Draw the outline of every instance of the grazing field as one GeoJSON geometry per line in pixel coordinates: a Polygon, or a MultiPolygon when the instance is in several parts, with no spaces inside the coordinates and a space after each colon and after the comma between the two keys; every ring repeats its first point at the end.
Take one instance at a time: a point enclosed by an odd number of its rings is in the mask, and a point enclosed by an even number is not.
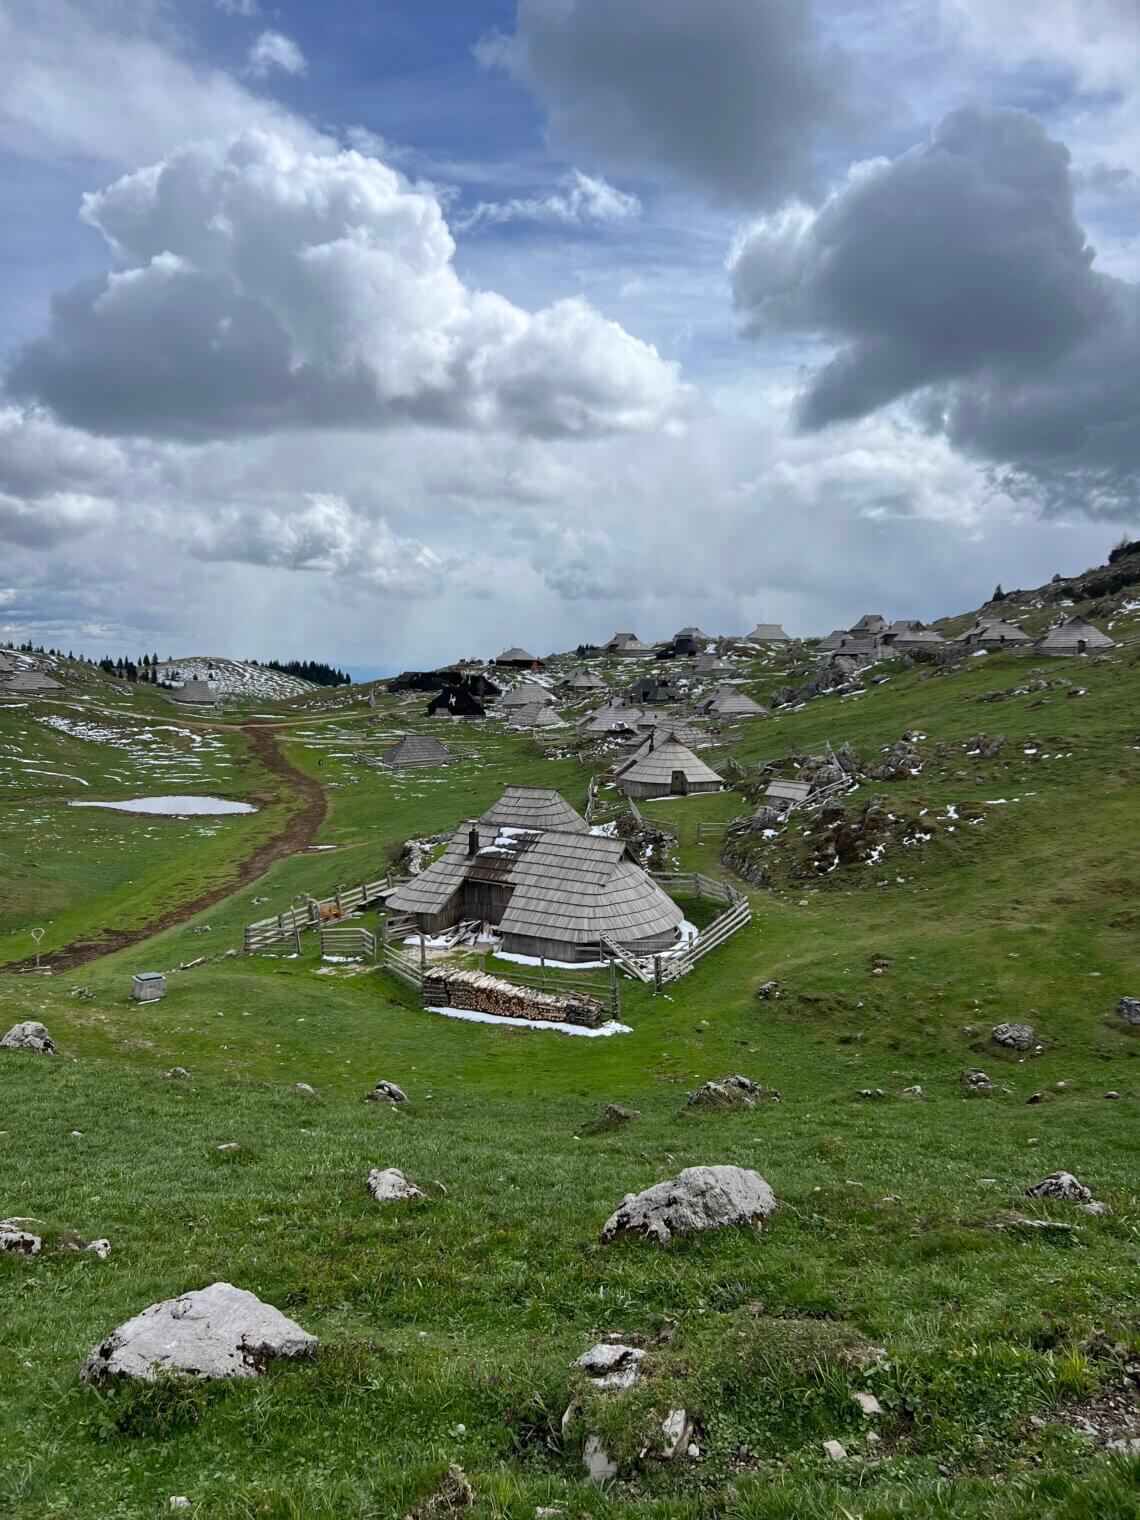
{"type": "MultiPolygon", "coordinates": [[[[765,847],[771,885],[750,889],[755,921],[662,995],[624,979],[621,1016],[634,1032],[599,1041],[460,1023],[426,1012],[385,972],[288,952],[229,958],[244,922],[384,872],[394,846],[433,835],[491,804],[506,782],[553,786],[582,808],[591,767],[492,726],[436,728],[460,757],[444,771],[385,773],[376,758],[424,709],[386,697],[275,730],[285,763],[321,785],[328,809],[310,850],[273,862],[256,881],[144,942],[50,977],[0,974],[0,1023],[42,1019],[62,1058],[0,1051],[0,1213],[37,1219],[45,1250],[34,1261],[0,1256],[0,1514],[89,1520],[159,1513],[176,1494],[205,1517],[402,1517],[429,1503],[457,1463],[473,1485],[472,1515],[528,1520],[544,1505],[568,1517],[910,1520],[914,1517],[1121,1519],[1138,1514],[1140,1317],[1137,1028],[1114,1012],[1122,995],[1140,996],[1140,871],[1136,852],[1140,679],[1134,645],[1103,661],[981,657],[948,674],[886,663],[884,684],[724,731],[708,759],[745,765],[848,740],[865,757],[915,730],[920,773],[859,786],[914,823],[874,861],[818,875],[797,818],[765,847]],[[318,1356],[245,1383],[91,1390],[76,1375],[91,1346],[146,1305],[222,1278],[253,1291],[320,1337],[318,1356]],[[601,1245],[598,1232],[623,1197],[694,1164],[754,1167],[773,1186],[781,1208],[764,1229],[601,1245]],[[641,1378],[626,1392],[598,1392],[569,1363],[609,1333],[645,1346],[641,1378]],[[701,1083],[736,1071],[764,1087],[755,1109],[699,1112],[685,1100],[701,1083]],[[1025,1189],[1055,1170],[1073,1171],[1109,1212],[1025,1197],[1025,1189]],[[393,1166],[415,1178],[425,1198],[379,1206],[364,1191],[369,1170],[393,1166]],[[597,1436],[618,1469],[603,1491],[584,1482],[583,1449],[597,1436]],[[164,1002],[129,1003],[132,970],[171,972],[164,1002]],[[1037,1047],[1022,1056],[991,1041],[1001,1021],[1030,1022],[1037,1047]],[[684,1408],[693,1451],[664,1458],[662,1420],[684,1408]],[[112,1240],[110,1259],[55,1249],[69,1231],[112,1240]],[[407,1091],[407,1108],[361,1101],[380,1077],[407,1091]],[[637,1112],[623,1127],[588,1132],[610,1102],[637,1112]],[[969,1097],[961,1073],[982,1066],[995,1091],[969,1097]],[[1007,739],[997,758],[971,754],[980,731],[1007,739]],[[1039,673],[1048,689],[989,701],[1039,673]],[[996,1228],[1017,1215],[1074,1229],[996,1228]],[[853,1394],[873,1393],[883,1412],[864,1416],[853,1394]]],[[[283,796],[254,817],[181,822],[61,810],[73,787],[6,793],[0,956],[24,955],[19,908],[39,870],[59,946],[124,916],[157,917],[147,896],[190,902],[201,881],[228,869],[293,801],[234,730],[213,729],[193,789],[249,798],[268,785],[283,796]],[[33,813],[57,841],[55,853],[27,835],[33,813]]],[[[110,797],[139,794],[141,760],[73,736],[0,705],[3,738],[110,797]]],[[[725,822],[751,806],[729,792],[641,808],[677,833],[676,864],[731,879],[717,834],[697,842],[697,822],[725,822]]],[[[745,688],[764,701],[787,675],[780,656],[754,663],[745,688]]]]}

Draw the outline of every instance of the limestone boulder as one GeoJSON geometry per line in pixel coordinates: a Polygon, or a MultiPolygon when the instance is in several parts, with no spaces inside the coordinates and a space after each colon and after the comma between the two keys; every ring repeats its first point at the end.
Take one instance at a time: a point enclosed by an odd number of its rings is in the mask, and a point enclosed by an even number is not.
{"type": "Polygon", "coordinates": [[[374,1102],[380,1102],[396,1105],[406,1104],[409,1100],[405,1092],[393,1083],[380,1078],[372,1090],[365,1095],[365,1101],[374,1102]]]}
{"type": "Polygon", "coordinates": [[[407,1175],[397,1168],[374,1169],[370,1172],[367,1182],[367,1188],[374,1200],[382,1203],[424,1197],[424,1192],[407,1175]]]}
{"type": "Polygon", "coordinates": [[[605,1243],[626,1235],[641,1235],[666,1244],[675,1233],[685,1233],[745,1224],[758,1228],[777,1211],[777,1201],[769,1184],[755,1171],[734,1166],[716,1165],[685,1168],[677,1177],[655,1185],[638,1194],[629,1194],[606,1222],[600,1238],[605,1243]]]}
{"type": "Polygon", "coordinates": [[[582,1368],[596,1387],[608,1389],[623,1389],[632,1386],[639,1376],[639,1364],[645,1355],[644,1350],[620,1344],[599,1343],[576,1359],[573,1365],[582,1368]]]}
{"type": "Polygon", "coordinates": [[[997,1044],[1005,1048],[1020,1052],[1026,1052],[1032,1049],[1036,1042],[1036,1033],[1034,1027],[1024,1023],[1004,1022],[993,1027],[991,1038],[997,1044]]]}
{"type": "Polygon", "coordinates": [[[0,1253],[33,1257],[41,1252],[42,1242],[40,1237],[22,1227],[25,1221],[14,1219],[0,1220],[0,1253]]]}
{"type": "Polygon", "coordinates": [[[37,1021],[23,1021],[13,1026],[0,1040],[0,1048],[15,1050],[27,1050],[47,1054],[57,1054],[57,1048],[44,1025],[37,1021]]]}
{"type": "Polygon", "coordinates": [[[170,1375],[204,1379],[257,1377],[271,1360],[311,1356],[316,1350],[317,1338],[252,1293],[220,1281],[209,1286],[150,1306],[118,1327],[90,1353],[80,1373],[83,1380],[97,1384],[118,1378],[151,1382],[170,1375]]]}
{"type": "Polygon", "coordinates": [[[1124,996],[1120,999],[1116,1006],[1117,1013],[1127,1022],[1134,1025],[1140,1025],[1140,998],[1124,996]]]}
{"type": "Polygon", "coordinates": [[[1093,1197],[1092,1191],[1082,1184],[1073,1174],[1063,1171],[1051,1173],[1041,1181],[1026,1189],[1026,1196],[1061,1201],[1084,1203],[1091,1201],[1093,1197]]]}

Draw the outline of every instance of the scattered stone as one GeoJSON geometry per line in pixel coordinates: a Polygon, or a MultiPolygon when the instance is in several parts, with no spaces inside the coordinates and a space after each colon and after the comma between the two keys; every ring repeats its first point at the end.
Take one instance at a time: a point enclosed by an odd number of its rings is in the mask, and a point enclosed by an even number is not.
{"type": "Polygon", "coordinates": [[[923,1098],[925,1095],[923,1087],[917,1083],[902,1090],[902,1096],[917,1098],[923,1098]]]}
{"type": "Polygon", "coordinates": [[[883,1195],[882,1201],[884,1204],[895,1205],[901,1205],[903,1202],[902,1196],[895,1194],[883,1195]]]}
{"type": "Polygon", "coordinates": [[[1032,1094],[1026,1099],[1027,1105],[1033,1105],[1040,1104],[1046,1101],[1046,1094],[1040,1091],[1032,1094]]]}
{"type": "Polygon", "coordinates": [[[1014,1213],[1004,1213],[989,1222],[988,1227],[999,1231],[1020,1229],[1059,1234],[1069,1234],[1075,1231],[1078,1227],[1070,1223],[1031,1218],[1014,1213]]]}
{"type": "Polygon", "coordinates": [[[882,1407],[875,1395],[869,1392],[857,1391],[852,1394],[853,1399],[864,1415],[869,1417],[883,1414],[882,1407]]]}
{"type": "Polygon", "coordinates": [[[30,1258],[39,1254],[42,1247],[42,1241],[40,1237],[20,1227],[22,1221],[14,1219],[0,1220],[0,1253],[22,1255],[30,1258]]]}
{"type": "Polygon", "coordinates": [[[295,1083],[294,1092],[298,1095],[308,1098],[316,1098],[317,1095],[315,1089],[309,1084],[304,1082],[295,1083]]]}
{"type": "Polygon", "coordinates": [[[1040,1182],[1026,1189],[1026,1196],[1061,1201],[1086,1203],[1092,1200],[1091,1190],[1086,1187],[1071,1173],[1061,1171],[1050,1174],[1040,1182]]]}
{"type": "Polygon", "coordinates": [[[595,1386],[602,1388],[628,1388],[637,1380],[640,1371],[639,1364],[645,1355],[644,1350],[622,1344],[599,1343],[576,1359],[572,1365],[582,1368],[595,1386]]]}
{"type": "Polygon", "coordinates": [[[191,1507],[189,1498],[181,1495],[175,1495],[168,1498],[168,1510],[175,1511],[187,1510],[191,1507]]]}
{"type": "Polygon", "coordinates": [[[447,1515],[473,1508],[475,1500],[473,1488],[459,1464],[450,1464],[446,1478],[439,1490],[407,1516],[405,1520],[430,1520],[434,1517],[447,1515]]]}
{"type": "Polygon", "coordinates": [[[586,1135],[593,1135],[611,1132],[622,1129],[639,1117],[639,1111],[614,1103],[608,1103],[600,1115],[581,1126],[579,1133],[586,1135]]]}
{"type": "Polygon", "coordinates": [[[120,1326],[90,1353],[79,1375],[86,1382],[99,1383],[119,1377],[150,1382],[171,1373],[206,1379],[227,1377],[250,1378],[258,1376],[272,1359],[308,1356],[315,1352],[318,1339],[255,1295],[225,1282],[216,1282],[209,1287],[152,1305],[120,1326]]]}
{"type": "Polygon", "coordinates": [[[16,1050],[21,1049],[47,1054],[57,1053],[57,1048],[44,1025],[37,1021],[26,1021],[15,1024],[0,1040],[0,1048],[16,1050]]]}
{"type": "Polygon", "coordinates": [[[751,1109],[756,1108],[756,1099],[761,1090],[758,1084],[745,1077],[734,1074],[717,1081],[707,1081],[697,1090],[688,1096],[687,1107],[722,1109],[736,1107],[751,1109]]]}
{"type": "Polygon", "coordinates": [[[1080,1211],[1094,1217],[1103,1217],[1109,1215],[1111,1211],[1109,1205],[1101,1201],[1095,1199],[1078,1205],[1080,1211]]]}
{"type": "Polygon", "coordinates": [[[1109,1090],[1103,1094],[1103,1099],[1108,1100],[1115,1101],[1120,1099],[1120,1093],[1114,1090],[1109,1090]]]}
{"type": "Polygon", "coordinates": [[[759,1000],[774,1000],[785,996],[785,989],[779,981],[768,981],[758,986],[756,995],[759,1000]]]}
{"type": "Polygon", "coordinates": [[[1116,1006],[1116,1012],[1130,1024],[1140,1025],[1140,998],[1125,996],[1120,999],[1116,1006]]]}
{"type": "Polygon", "coordinates": [[[216,1149],[221,1153],[229,1153],[237,1151],[241,1148],[239,1142],[225,1142],[217,1145],[216,1149]]]}
{"type": "Polygon", "coordinates": [[[995,1091],[994,1085],[984,1070],[977,1068],[971,1068],[963,1072],[962,1080],[967,1090],[968,1095],[987,1094],[995,1091]]]}
{"type": "Polygon", "coordinates": [[[164,1072],[164,1078],[170,1080],[183,1080],[188,1078],[190,1074],[188,1070],[181,1066],[175,1066],[164,1072]]]}
{"type": "Polygon", "coordinates": [[[111,1242],[105,1238],[100,1238],[89,1242],[77,1234],[71,1234],[61,1242],[59,1249],[64,1252],[87,1252],[93,1254],[100,1260],[107,1260],[111,1253],[111,1242]]]}
{"type": "Polygon", "coordinates": [[[699,1166],[683,1169],[676,1178],[654,1185],[639,1194],[629,1194],[603,1227],[601,1238],[604,1243],[627,1234],[644,1235],[666,1244],[674,1234],[744,1224],[759,1228],[777,1209],[776,1197],[767,1182],[754,1171],[733,1166],[699,1166]]]}
{"type": "Polygon", "coordinates": [[[385,1080],[379,1079],[372,1090],[365,1095],[365,1101],[374,1102],[384,1102],[394,1105],[404,1104],[409,1101],[406,1094],[395,1084],[385,1080]]]}
{"type": "Polygon", "coordinates": [[[886,1095],[885,1091],[881,1088],[870,1089],[870,1087],[858,1090],[857,1096],[864,1100],[874,1100],[885,1099],[886,1095]]]}
{"type": "Polygon", "coordinates": [[[386,1202],[417,1198],[426,1196],[423,1191],[401,1170],[394,1168],[374,1169],[370,1172],[367,1182],[368,1191],[376,1202],[386,1202]]]}
{"type": "Polygon", "coordinates": [[[587,1481],[601,1486],[616,1476],[618,1469],[617,1463],[610,1457],[597,1433],[587,1436],[583,1452],[583,1462],[586,1469],[587,1481]]]}
{"type": "Polygon", "coordinates": [[[993,1028],[991,1037],[994,1042],[1006,1048],[1022,1052],[1032,1049],[1036,1041],[1035,1028],[1024,1023],[999,1023],[993,1028]]]}
{"type": "Polygon", "coordinates": [[[664,1440],[664,1454],[667,1459],[672,1459],[682,1447],[687,1448],[691,1434],[691,1423],[684,1408],[676,1408],[669,1411],[661,1427],[664,1440]]]}
{"type": "Polygon", "coordinates": [[[832,1439],[822,1442],[823,1450],[832,1461],[841,1461],[846,1460],[847,1456],[846,1448],[837,1440],[832,1439]]]}

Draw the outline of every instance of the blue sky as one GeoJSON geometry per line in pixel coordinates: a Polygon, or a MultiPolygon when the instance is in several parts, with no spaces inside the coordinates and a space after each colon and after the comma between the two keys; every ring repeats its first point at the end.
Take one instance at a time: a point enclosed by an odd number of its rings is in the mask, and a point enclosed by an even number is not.
{"type": "Polygon", "coordinates": [[[78,647],[323,657],[364,670],[427,663],[519,642],[552,650],[630,627],[651,638],[693,621],[727,633],[770,618],[820,633],[869,609],[923,618],[977,602],[998,581],[1027,584],[1095,561],[1136,525],[1140,402],[1140,23],[1132,0],[861,0],[526,0],[463,4],[229,0],[0,0],[0,635],[78,647]]]}

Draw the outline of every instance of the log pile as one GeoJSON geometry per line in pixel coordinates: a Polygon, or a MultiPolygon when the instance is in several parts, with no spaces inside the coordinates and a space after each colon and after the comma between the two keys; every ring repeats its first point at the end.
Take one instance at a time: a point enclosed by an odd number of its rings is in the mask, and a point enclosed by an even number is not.
{"type": "Polygon", "coordinates": [[[423,979],[424,1006],[452,1007],[514,1018],[568,1023],[590,1028],[597,1028],[605,1019],[606,1009],[598,999],[576,993],[555,993],[518,985],[473,969],[435,967],[425,971],[423,979]]]}

